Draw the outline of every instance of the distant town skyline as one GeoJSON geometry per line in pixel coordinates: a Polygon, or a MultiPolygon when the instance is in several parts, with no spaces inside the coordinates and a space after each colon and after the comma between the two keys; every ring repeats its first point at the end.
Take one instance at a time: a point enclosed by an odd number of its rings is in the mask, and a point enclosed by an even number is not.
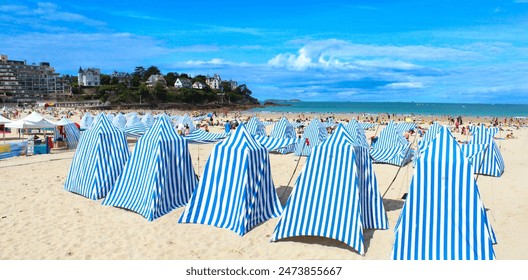
{"type": "Polygon", "coordinates": [[[13,60],[26,60],[28,64],[48,62],[61,74],[77,75],[78,68],[98,68],[106,75],[115,71],[132,73],[136,66],[157,66],[163,74],[170,72],[186,73],[193,76],[218,74],[225,80],[235,80],[251,89],[257,99],[299,99],[305,101],[393,101],[483,103],[528,103],[528,0],[455,1],[451,0],[415,1],[406,0],[358,1],[228,1],[192,1],[181,3],[170,1],[54,1],[0,0],[0,52],[13,60]]]}

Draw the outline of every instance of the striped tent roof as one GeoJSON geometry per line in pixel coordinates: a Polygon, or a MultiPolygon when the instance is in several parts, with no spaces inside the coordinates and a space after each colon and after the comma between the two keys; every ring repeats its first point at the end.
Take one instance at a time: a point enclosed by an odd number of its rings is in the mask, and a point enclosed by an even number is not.
{"type": "Polygon", "coordinates": [[[130,127],[136,124],[141,122],[141,120],[137,114],[133,114],[126,117],[125,129],[126,127],[130,127]]]}
{"type": "Polygon", "coordinates": [[[142,122],[138,122],[130,126],[128,126],[122,129],[123,133],[124,131],[127,137],[131,137],[138,138],[142,136],[146,133],[149,128],[147,125],[142,122]]]}
{"type": "MultiPolygon", "coordinates": [[[[482,123],[480,126],[473,128],[472,133],[472,137],[468,144],[469,145],[487,145],[484,151],[482,157],[476,157],[476,160],[474,164],[476,169],[476,174],[487,175],[489,176],[500,177],[503,173],[505,169],[505,163],[499,148],[494,139],[494,136],[499,132],[499,128],[495,127],[486,128],[482,123]]],[[[464,149],[470,149],[467,145],[464,149]]]]}
{"type": "Polygon", "coordinates": [[[112,121],[112,124],[116,127],[120,129],[121,129],[125,128],[127,121],[126,117],[121,113],[117,113],[119,114],[115,115],[112,121]]]}
{"type": "Polygon", "coordinates": [[[460,260],[495,259],[495,254],[492,246],[495,242],[495,235],[487,218],[485,209],[481,201],[478,187],[474,178],[470,162],[464,155],[455,139],[447,128],[443,127],[437,136],[427,148],[417,163],[406,200],[395,228],[395,241],[391,255],[391,259],[402,260],[460,260]]]}
{"type": "Polygon", "coordinates": [[[308,156],[314,148],[322,142],[328,137],[328,133],[326,127],[318,118],[315,118],[310,121],[309,125],[305,128],[300,140],[296,146],[295,155],[300,156],[308,156]]]}
{"type": "Polygon", "coordinates": [[[88,112],[86,112],[81,119],[79,125],[80,125],[80,129],[83,130],[89,129],[91,127],[93,120],[93,116],[88,112]]]}
{"type": "Polygon", "coordinates": [[[129,209],[143,216],[148,220],[152,221],[179,207],[186,205],[197,183],[197,179],[193,167],[187,141],[178,135],[168,117],[160,117],[137,143],[119,178],[104,200],[102,204],[129,209]]]}
{"type": "Polygon", "coordinates": [[[374,127],[378,125],[379,124],[373,123],[359,123],[359,125],[362,129],[366,130],[374,127]]]}
{"type": "Polygon", "coordinates": [[[376,163],[385,163],[399,166],[403,166],[411,161],[414,153],[411,147],[411,143],[407,141],[396,127],[395,123],[392,120],[381,132],[376,142],[373,143],[370,152],[371,156],[376,163]]]}
{"type": "Polygon", "coordinates": [[[109,113],[108,112],[107,117],[110,122],[113,122],[113,118],[115,117],[115,114],[111,113],[109,113]]]}
{"type": "Polygon", "coordinates": [[[496,127],[487,127],[483,124],[482,124],[478,126],[471,126],[470,125],[469,130],[472,135],[472,137],[471,141],[478,144],[486,144],[488,141],[490,135],[493,140],[493,138],[500,130],[500,128],[496,127]]]}
{"type": "Polygon", "coordinates": [[[242,236],[257,225],[269,219],[279,216],[282,210],[272,179],[269,155],[267,150],[250,135],[242,123],[236,129],[231,136],[215,145],[205,165],[200,181],[179,221],[181,223],[194,223],[210,225],[231,230],[242,236]]]}
{"type": "Polygon", "coordinates": [[[259,143],[269,151],[274,151],[289,147],[292,145],[297,143],[298,139],[299,138],[276,138],[264,136],[253,136],[259,143]]]}
{"type": "Polygon", "coordinates": [[[197,129],[196,128],[192,120],[189,116],[190,115],[186,114],[185,115],[176,119],[176,126],[180,124],[188,125],[189,127],[190,132],[192,132],[197,129]]]}
{"type": "Polygon", "coordinates": [[[214,143],[222,140],[229,136],[229,133],[215,133],[207,132],[201,129],[197,129],[193,131],[188,135],[184,136],[185,139],[190,143],[196,143],[201,144],[214,143]]]}
{"type": "Polygon", "coordinates": [[[344,126],[345,128],[352,138],[353,144],[365,147],[370,147],[370,145],[368,144],[366,136],[363,129],[356,120],[352,119],[344,126]]]}
{"type": "MultiPolygon", "coordinates": [[[[273,138],[297,138],[297,136],[295,131],[291,123],[283,116],[274,126],[269,136],[273,138]]],[[[293,152],[295,149],[295,145],[291,145],[291,146],[278,150],[278,152],[283,154],[293,152]]]]}
{"type": "Polygon", "coordinates": [[[504,173],[505,167],[505,163],[501,154],[500,150],[498,146],[493,139],[492,135],[488,133],[488,138],[487,143],[482,143],[478,144],[471,141],[468,144],[462,145],[462,150],[467,154],[474,155],[472,162],[473,162],[475,174],[488,175],[488,176],[499,177],[504,173]]]}
{"type": "MultiPolygon", "coordinates": [[[[70,149],[76,149],[81,135],[79,129],[74,122],[68,119],[63,117],[60,121],[56,123],[59,126],[62,126],[65,135],[65,139],[63,139],[66,143],[67,148],[70,149]]],[[[55,139],[62,136],[59,131],[58,127],[57,128],[56,126],[54,135],[55,139]]]]}
{"type": "Polygon", "coordinates": [[[366,168],[368,164],[368,152],[365,148],[357,147],[363,150],[362,155],[357,154],[350,135],[342,125],[338,125],[335,132],[322,143],[314,148],[296,182],[283,212],[273,234],[272,241],[295,236],[319,236],[338,240],[352,247],[360,254],[364,255],[364,245],[363,230],[365,226],[365,221],[372,227],[388,228],[387,219],[375,178],[367,178],[371,175],[366,168]],[[378,217],[367,217],[371,215],[378,215],[378,217]]]}
{"type": "Polygon", "coordinates": [[[421,155],[427,146],[428,145],[434,140],[436,136],[440,131],[442,127],[438,122],[434,122],[428,129],[424,134],[422,139],[418,140],[417,145],[417,150],[414,157],[413,158],[413,167],[414,167],[418,159],[421,155]]]}
{"type": "Polygon", "coordinates": [[[254,115],[248,122],[247,121],[246,128],[250,134],[254,135],[261,136],[265,137],[267,135],[265,125],[256,117],[254,115]]]}
{"type": "Polygon", "coordinates": [[[411,122],[400,122],[402,123],[397,123],[396,126],[397,130],[401,131],[399,132],[404,132],[408,131],[412,129],[415,130],[416,128],[416,124],[411,122]]]}
{"type": "Polygon", "coordinates": [[[147,112],[146,114],[141,117],[141,122],[147,126],[147,127],[151,127],[154,123],[155,119],[154,118],[150,112],[147,112]]]}
{"type": "Polygon", "coordinates": [[[66,180],[64,188],[71,192],[77,193],[93,200],[104,198],[121,173],[130,153],[128,148],[127,141],[125,134],[110,123],[105,114],[102,113],[97,115],[90,129],[84,131],[77,146],[66,180]]]}

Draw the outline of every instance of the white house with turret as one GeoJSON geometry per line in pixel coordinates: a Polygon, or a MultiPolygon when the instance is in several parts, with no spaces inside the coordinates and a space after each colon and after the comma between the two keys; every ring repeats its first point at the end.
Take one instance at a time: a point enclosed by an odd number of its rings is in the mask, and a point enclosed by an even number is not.
{"type": "Polygon", "coordinates": [[[220,90],[222,89],[221,83],[221,79],[219,75],[218,74],[214,74],[214,76],[212,77],[207,76],[205,81],[208,86],[213,89],[220,90]]]}
{"type": "Polygon", "coordinates": [[[100,84],[100,73],[101,75],[100,69],[96,68],[88,68],[84,71],[80,66],[78,73],[78,82],[79,86],[99,86],[100,84]]]}

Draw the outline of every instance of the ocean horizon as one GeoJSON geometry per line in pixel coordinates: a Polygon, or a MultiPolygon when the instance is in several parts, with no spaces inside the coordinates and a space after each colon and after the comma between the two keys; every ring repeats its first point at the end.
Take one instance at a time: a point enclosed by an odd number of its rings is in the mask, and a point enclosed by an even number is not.
{"type": "Polygon", "coordinates": [[[434,103],[412,102],[333,102],[327,101],[323,102],[307,101],[274,101],[277,105],[268,106],[250,109],[249,112],[292,113],[313,113],[332,114],[336,113],[365,114],[384,114],[409,115],[420,115],[424,116],[433,115],[458,116],[485,117],[528,117],[528,104],[487,104],[465,103],[434,103]]]}

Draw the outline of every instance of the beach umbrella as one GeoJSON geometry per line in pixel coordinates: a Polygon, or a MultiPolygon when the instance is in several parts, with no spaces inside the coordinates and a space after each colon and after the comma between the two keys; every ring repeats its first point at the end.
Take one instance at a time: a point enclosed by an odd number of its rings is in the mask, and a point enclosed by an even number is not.
{"type": "Polygon", "coordinates": [[[139,139],[121,174],[104,200],[102,204],[128,209],[144,216],[147,220],[152,221],[179,207],[186,205],[197,183],[197,179],[193,167],[187,141],[177,133],[168,117],[162,116],[156,120],[152,127],[139,139]]]}

